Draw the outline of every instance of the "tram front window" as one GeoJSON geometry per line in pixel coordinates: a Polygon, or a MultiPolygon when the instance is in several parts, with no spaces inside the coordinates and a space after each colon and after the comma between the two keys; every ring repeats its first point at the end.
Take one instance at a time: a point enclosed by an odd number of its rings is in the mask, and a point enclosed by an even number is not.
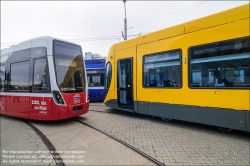
{"type": "Polygon", "coordinates": [[[87,74],[88,84],[89,87],[104,87],[104,76],[105,70],[101,69],[97,69],[95,70],[87,70],[87,74]]]}
{"type": "Polygon", "coordinates": [[[54,57],[54,61],[55,65],[56,75],[57,82],[59,87],[62,92],[77,92],[84,91],[85,87],[84,80],[84,74],[83,57],[81,52],[81,48],[79,46],[58,41],[54,41],[54,53],[53,51],[54,57]]]}
{"type": "Polygon", "coordinates": [[[111,63],[107,63],[106,68],[105,76],[105,80],[104,85],[105,89],[109,89],[111,81],[112,75],[112,68],[111,63]]]}

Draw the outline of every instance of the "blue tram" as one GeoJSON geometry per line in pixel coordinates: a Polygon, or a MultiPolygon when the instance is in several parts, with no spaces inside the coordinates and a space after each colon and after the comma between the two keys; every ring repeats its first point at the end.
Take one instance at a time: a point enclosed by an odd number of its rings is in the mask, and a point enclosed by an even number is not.
{"type": "Polygon", "coordinates": [[[85,64],[86,68],[87,76],[89,91],[89,100],[92,101],[102,101],[105,99],[104,84],[105,65],[105,59],[85,59],[85,64]]]}

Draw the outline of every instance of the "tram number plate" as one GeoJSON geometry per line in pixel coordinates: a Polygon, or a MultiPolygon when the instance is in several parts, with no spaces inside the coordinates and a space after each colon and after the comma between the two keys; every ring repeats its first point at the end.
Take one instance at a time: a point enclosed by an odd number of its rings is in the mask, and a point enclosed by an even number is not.
{"type": "Polygon", "coordinates": [[[39,100],[32,100],[32,104],[36,105],[40,105],[40,104],[39,100]]]}

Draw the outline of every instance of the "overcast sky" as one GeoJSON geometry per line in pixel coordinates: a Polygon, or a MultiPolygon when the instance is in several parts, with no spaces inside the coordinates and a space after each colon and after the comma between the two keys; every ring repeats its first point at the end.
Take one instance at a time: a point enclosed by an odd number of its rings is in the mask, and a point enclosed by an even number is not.
{"type": "MultiPolygon", "coordinates": [[[[47,1],[1,1],[1,49],[5,48],[31,38],[42,36],[50,36],[72,41],[81,45],[84,52],[90,52],[99,54],[102,56],[107,56],[110,46],[120,41],[123,41],[121,31],[124,31],[124,19],[125,15],[124,8],[124,2],[122,0],[118,1],[55,1],[51,2],[47,1]]],[[[249,3],[248,1],[128,1],[126,3],[127,29],[128,40],[137,35],[151,32],[192,20],[244,4],[249,3]]]]}

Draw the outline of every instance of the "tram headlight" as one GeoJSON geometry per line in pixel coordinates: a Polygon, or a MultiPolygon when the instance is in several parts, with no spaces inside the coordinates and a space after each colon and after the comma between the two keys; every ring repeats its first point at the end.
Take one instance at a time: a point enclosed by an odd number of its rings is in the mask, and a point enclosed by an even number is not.
{"type": "Polygon", "coordinates": [[[55,100],[57,104],[63,104],[64,105],[65,104],[60,93],[58,92],[60,91],[53,91],[53,95],[54,99],[55,100]]]}
{"type": "Polygon", "coordinates": [[[89,100],[89,93],[87,89],[86,91],[86,102],[90,101],[89,100]]]}

